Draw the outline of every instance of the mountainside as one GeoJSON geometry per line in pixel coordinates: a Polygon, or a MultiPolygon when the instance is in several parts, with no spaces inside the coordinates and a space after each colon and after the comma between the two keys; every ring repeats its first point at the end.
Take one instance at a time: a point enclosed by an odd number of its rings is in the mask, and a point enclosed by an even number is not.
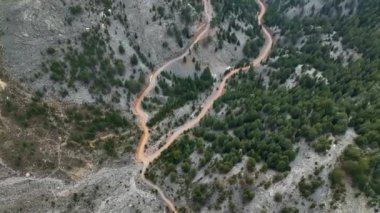
{"type": "Polygon", "coordinates": [[[256,0],[145,0],[141,1],[121,0],[1,0],[0,5],[0,212],[335,212],[377,212],[380,207],[380,119],[380,5],[377,0],[256,0]]]}
{"type": "MultiPolygon", "coordinates": [[[[269,9],[265,19],[272,28],[277,40],[273,54],[264,67],[242,74],[230,81],[226,93],[214,106],[213,112],[201,122],[200,126],[188,133],[167,150],[148,170],[148,177],[163,187],[181,209],[188,211],[243,212],[291,212],[295,211],[308,212],[366,212],[375,210],[378,206],[377,147],[376,130],[377,114],[374,110],[378,99],[373,92],[378,89],[378,51],[376,45],[366,46],[367,38],[376,38],[379,27],[376,23],[379,6],[376,2],[336,1],[327,2],[313,1],[268,1],[269,9]],[[372,119],[365,115],[374,115],[372,119]]],[[[374,39],[370,42],[376,44],[378,40],[374,39]]]]}

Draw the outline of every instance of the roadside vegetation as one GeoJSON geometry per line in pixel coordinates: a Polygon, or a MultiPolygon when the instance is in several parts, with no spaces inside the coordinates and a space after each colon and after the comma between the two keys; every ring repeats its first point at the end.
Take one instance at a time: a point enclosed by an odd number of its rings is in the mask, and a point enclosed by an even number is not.
{"type": "MultiPolygon", "coordinates": [[[[184,40],[191,38],[190,28],[193,23],[201,19],[201,11],[203,11],[202,1],[191,0],[187,0],[179,1],[175,0],[170,2],[168,8],[162,7],[164,6],[159,6],[153,5],[150,11],[154,14],[152,18],[152,22],[159,22],[161,26],[162,20],[167,20],[174,17],[177,11],[179,11],[179,20],[181,21],[181,25],[175,24],[177,23],[172,23],[167,26],[167,35],[174,38],[177,44],[180,48],[184,47],[184,40]]],[[[165,41],[162,46],[165,48],[168,48],[168,43],[165,41]]]]}
{"type": "MultiPolygon", "coordinates": [[[[331,23],[326,16],[337,10],[334,4],[322,9],[320,16],[290,19],[281,14],[283,4],[278,1],[272,1],[266,19],[269,24],[280,26],[284,39],[280,40],[272,56],[278,58],[269,62],[270,70],[266,73],[256,74],[253,68],[229,81],[227,92],[214,104],[214,112],[202,120],[200,126],[189,132],[165,152],[148,170],[148,177],[159,184],[166,180],[183,187],[185,191],[195,190],[197,186],[192,184],[196,175],[211,176],[215,174],[226,175],[247,157],[252,160],[242,173],[256,171],[264,172],[269,169],[279,172],[286,172],[291,170],[290,164],[297,154],[296,144],[301,140],[305,140],[314,150],[322,155],[328,152],[334,142],[331,138],[344,134],[348,128],[353,128],[360,135],[355,141],[356,145],[348,147],[341,158],[337,168],[330,174],[331,187],[334,188],[334,197],[345,200],[341,194],[345,192],[343,183],[345,176],[352,178],[354,185],[378,203],[379,191],[378,175],[379,135],[378,122],[380,97],[378,92],[380,63],[378,59],[380,55],[379,45],[369,45],[369,38],[374,38],[370,43],[379,43],[373,27],[378,28],[376,18],[371,17],[380,9],[375,1],[359,2],[357,15],[349,18],[334,18],[331,23]],[[330,56],[330,51],[335,49],[322,39],[325,34],[335,35],[334,40],[342,36],[344,48],[355,48],[363,57],[344,59],[340,57],[335,58],[330,56]],[[295,46],[300,38],[306,38],[302,46],[295,46]],[[299,65],[303,65],[299,74],[294,72],[299,65]],[[254,166],[256,162],[264,166],[259,170],[254,166]],[[264,75],[269,76],[269,82],[264,84],[264,75]],[[293,87],[287,84],[292,79],[293,87]]],[[[218,209],[215,199],[220,192],[209,187],[200,193],[184,195],[195,211],[202,206],[218,209]],[[211,189],[215,196],[209,195],[211,189]]],[[[301,180],[299,187],[300,192],[306,199],[325,183],[316,175],[301,180]]],[[[243,203],[253,199],[250,192],[245,192],[242,198],[243,203]]],[[[292,207],[286,207],[280,212],[299,212],[292,207]]],[[[259,185],[266,189],[272,186],[270,181],[259,185]]],[[[222,189],[228,191],[231,186],[225,185],[222,189]]],[[[242,182],[254,185],[249,179],[242,182]]],[[[231,179],[227,179],[232,186],[235,182],[231,179]]],[[[318,204],[313,203],[313,209],[318,204]]]]}
{"type": "Polygon", "coordinates": [[[260,26],[258,26],[255,13],[259,11],[258,5],[251,2],[244,1],[240,0],[232,2],[233,1],[221,1],[213,0],[212,2],[213,8],[216,14],[211,23],[212,27],[219,27],[217,34],[218,44],[215,50],[215,52],[223,48],[225,42],[235,45],[235,51],[238,46],[244,46],[242,50],[244,55],[248,58],[252,58],[258,55],[260,49],[264,43],[264,40],[261,34],[261,30],[260,26]],[[240,32],[244,34],[250,38],[241,43],[236,35],[240,32]]]}
{"type": "Polygon", "coordinates": [[[197,73],[192,77],[183,78],[177,77],[173,74],[162,74],[163,78],[159,79],[158,85],[164,96],[168,97],[164,105],[159,108],[157,113],[149,120],[148,125],[152,126],[163,120],[165,118],[173,115],[174,111],[189,102],[197,99],[200,94],[212,88],[214,81],[211,72],[209,68],[205,68],[199,76],[197,73]]]}

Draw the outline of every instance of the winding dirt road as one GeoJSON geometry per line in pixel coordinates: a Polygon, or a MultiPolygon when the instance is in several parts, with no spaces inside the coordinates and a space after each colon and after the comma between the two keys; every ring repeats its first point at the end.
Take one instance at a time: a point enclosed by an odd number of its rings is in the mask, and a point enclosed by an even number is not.
{"type": "Polygon", "coordinates": [[[158,150],[149,156],[145,155],[145,147],[147,144],[150,137],[150,131],[147,125],[148,120],[148,116],[142,107],[142,103],[145,98],[157,84],[157,78],[163,70],[173,63],[181,59],[188,54],[188,50],[190,49],[207,34],[210,28],[210,22],[212,18],[212,8],[209,0],[203,0],[205,21],[200,28],[200,30],[193,38],[192,42],[184,52],[184,53],[166,62],[152,73],[149,79],[149,83],[140,94],[137,98],[134,105],[134,112],[137,116],[143,133],[140,139],[140,142],[137,148],[136,155],[137,159],[143,163],[142,178],[148,185],[156,190],[164,201],[171,211],[176,212],[175,204],[169,199],[159,187],[145,178],[144,174],[146,169],[149,165],[152,162],[160,156],[162,152],[172,145],[176,139],[186,131],[196,126],[212,107],[215,101],[223,94],[227,81],[236,74],[242,71],[247,71],[252,66],[259,66],[261,62],[267,59],[271,51],[273,43],[273,38],[268,28],[263,23],[263,19],[266,12],[267,8],[263,1],[264,0],[256,0],[260,7],[260,12],[258,16],[258,23],[262,28],[265,39],[265,43],[258,57],[251,62],[248,66],[231,70],[228,74],[226,74],[218,86],[215,87],[212,93],[205,101],[200,112],[196,117],[174,130],[167,139],[164,145],[158,150]]]}
{"type": "Polygon", "coordinates": [[[145,156],[145,146],[148,141],[150,136],[149,127],[147,126],[148,118],[148,114],[144,111],[142,107],[142,103],[144,99],[155,87],[157,83],[157,78],[161,73],[163,71],[172,64],[177,61],[182,60],[184,56],[188,55],[189,50],[193,48],[195,44],[206,36],[210,28],[210,24],[212,17],[212,10],[210,0],[203,0],[204,8],[205,20],[201,27],[199,32],[194,36],[190,45],[185,50],[182,54],[166,62],[161,66],[153,72],[149,78],[149,82],[147,86],[143,90],[137,98],[134,104],[134,112],[137,116],[139,121],[140,127],[143,131],[143,134],[141,138],[138,146],[136,155],[138,160],[139,160],[146,166],[151,162],[149,158],[145,156]]]}

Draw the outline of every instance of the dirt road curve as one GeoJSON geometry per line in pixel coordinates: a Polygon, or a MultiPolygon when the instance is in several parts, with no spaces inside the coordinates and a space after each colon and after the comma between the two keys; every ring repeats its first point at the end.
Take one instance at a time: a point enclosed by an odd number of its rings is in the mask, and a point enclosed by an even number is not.
{"type": "Polygon", "coordinates": [[[199,114],[194,118],[183,125],[175,129],[166,140],[165,145],[150,156],[145,156],[145,148],[150,136],[150,131],[147,125],[148,120],[148,116],[142,107],[142,102],[144,99],[157,84],[157,78],[163,70],[167,68],[171,64],[181,59],[189,53],[188,49],[192,49],[194,45],[206,35],[210,28],[210,22],[212,18],[212,10],[210,0],[203,0],[205,21],[200,28],[200,31],[195,35],[189,48],[185,50],[183,54],[164,63],[163,65],[153,72],[149,79],[150,79],[149,83],[140,94],[136,100],[134,106],[134,111],[139,120],[140,127],[143,131],[136,153],[137,159],[143,163],[142,177],[148,185],[157,190],[159,194],[171,211],[177,212],[174,203],[166,197],[162,190],[156,185],[145,179],[144,174],[147,167],[151,162],[160,156],[162,152],[168,148],[176,139],[186,131],[196,126],[212,107],[214,102],[223,94],[227,81],[236,74],[241,71],[247,71],[252,66],[257,66],[268,57],[271,51],[273,43],[273,39],[271,34],[267,27],[263,25],[263,19],[267,9],[262,0],[256,0],[260,7],[260,12],[258,16],[258,23],[262,28],[265,39],[265,43],[258,57],[252,61],[252,63],[248,66],[232,70],[226,75],[224,77],[219,85],[215,87],[211,95],[206,100],[199,114]]]}
{"type": "Polygon", "coordinates": [[[149,82],[147,86],[143,90],[137,98],[134,105],[134,112],[137,116],[139,120],[140,127],[143,131],[143,134],[141,138],[138,146],[136,156],[137,154],[137,159],[144,163],[145,166],[149,164],[150,161],[148,159],[145,155],[144,150],[145,152],[145,146],[148,141],[150,135],[148,126],[147,125],[148,120],[148,116],[146,112],[142,109],[142,103],[144,99],[155,87],[157,83],[157,78],[161,73],[163,71],[168,67],[175,62],[180,60],[188,54],[188,50],[193,48],[193,46],[207,34],[210,28],[210,23],[212,16],[212,11],[211,7],[210,0],[203,0],[204,8],[205,20],[201,27],[199,32],[193,37],[191,45],[184,52],[184,53],[166,62],[161,66],[153,72],[153,73],[149,78],[149,82]]]}

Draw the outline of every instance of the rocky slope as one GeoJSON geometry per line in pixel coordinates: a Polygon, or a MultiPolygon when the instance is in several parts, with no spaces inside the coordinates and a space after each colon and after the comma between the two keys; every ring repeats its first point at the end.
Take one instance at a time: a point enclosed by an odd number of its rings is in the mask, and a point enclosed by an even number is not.
{"type": "MultiPolygon", "coordinates": [[[[202,21],[202,1],[188,0],[146,0],[142,1],[122,0],[87,0],[83,1],[63,0],[1,0],[0,5],[0,88],[0,212],[168,212],[157,193],[143,183],[140,174],[141,165],[135,161],[134,151],[140,134],[132,116],[132,104],[135,96],[141,90],[153,68],[185,49],[202,21]]],[[[367,73],[377,68],[374,54],[368,56],[334,27],[360,12],[359,0],[306,0],[290,1],[268,0],[269,9],[266,19],[276,38],[276,46],[268,63],[247,74],[230,81],[226,94],[196,130],[190,131],[149,168],[149,177],[157,183],[182,212],[377,212],[376,203],[358,189],[357,185],[349,175],[342,176],[340,185],[333,186],[331,175],[338,167],[348,171],[343,156],[347,147],[359,143],[376,143],[376,129],[365,139],[363,129],[376,121],[369,119],[365,127],[356,128],[363,121],[346,106],[360,105],[354,109],[376,106],[376,76],[366,80],[373,85],[371,90],[364,86],[345,89],[334,84],[361,85],[366,76],[357,76],[355,81],[345,75],[350,70],[365,69],[367,73]],[[254,85],[251,91],[244,90],[238,85],[254,85]],[[354,64],[366,57],[372,57],[369,62],[354,64]],[[247,114],[256,107],[260,108],[257,114],[247,114]],[[372,93],[369,99],[366,93],[360,93],[368,89],[372,93]],[[319,121],[318,113],[327,113],[319,121]],[[288,137],[273,137],[277,133],[288,137]],[[281,102],[289,95],[289,102],[281,102]],[[242,118],[246,124],[238,126],[242,118]],[[337,94],[345,94],[351,92],[343,98],[337,94]],[[326,102],[317,98],[330,98],[326,102]],[[371,67],[361,67],[371,62],[371,67]],[[292,127],[302,123],[302,128],[292,127]],[[248,151],[243,147],[255,147],[248,151]],[[264,98],[254,97],[260,93],[264,98]],[[324,20],[331,20],[331,26],[324,20]]],[[[212,30],[187,57],[169,67],[159,79],[166,81],[166,87],[187,92],[178,82],[184,82],[191,86],[198,84],[193,76],[205,73],[207,85],[220,80],[227,67],[241,64],[254,57],[263,43],[255,17],[258,7],[242,0],[228,1],[210,0],[214,8],[212,30]]],[[[209,87],[174,109],[153,126],[148,152],[153,152],[160,148],[169,131],[192,118],[210,92],[209,87]]],[[[143,103],[151,119],[165,107],[173,92],[164,93],[165,85],[160,83],[143,103]]],[[[378,152],[375,144],[362,149],[364,161],[378,152]]],[[[373,109],[360,115],[376,114],[373,109]]],[[[371,177],[377,177],[375,170],[370,170],[371,177]]],[[[356,30],[348,33],[357,39],[356,30]]],[[[368,162],[361,162],[362,167],[368,167],[368,162]]],[[[373,178],[374,191],[378,181],[373,178]]]]}

